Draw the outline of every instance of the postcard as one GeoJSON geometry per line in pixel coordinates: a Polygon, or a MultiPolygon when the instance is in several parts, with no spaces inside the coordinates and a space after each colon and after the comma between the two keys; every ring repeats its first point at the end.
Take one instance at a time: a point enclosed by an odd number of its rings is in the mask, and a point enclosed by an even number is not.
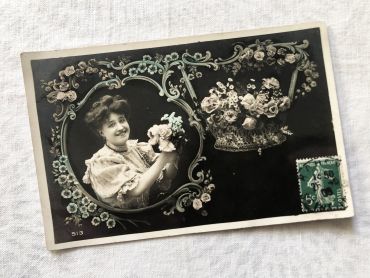
{"type": "Polygon", "coordinates": [[[65,50],[25,53],[21,55],[46,239],[47,248],[52,250],[107,243],[295,222],[353,217],[353,210],[326,27],[321,23],[308,23],[300,25],[135,43],[65,50]]]}

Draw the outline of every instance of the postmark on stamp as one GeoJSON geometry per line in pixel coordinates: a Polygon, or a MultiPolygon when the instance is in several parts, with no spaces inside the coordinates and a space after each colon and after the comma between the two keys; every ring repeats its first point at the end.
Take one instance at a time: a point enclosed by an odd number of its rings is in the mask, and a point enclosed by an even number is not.
{"type": "Polygon", "coordinates": [[[297,171],[300,189],[300,195],[302,212],[306,213],[323,211],[344,210],[346,207],[346,200],[343,191],[340,170],[340,166],[341,160],[337,157],[322,157],[318,158],[300,159],[296,160],[297,166],[297,171]]]}

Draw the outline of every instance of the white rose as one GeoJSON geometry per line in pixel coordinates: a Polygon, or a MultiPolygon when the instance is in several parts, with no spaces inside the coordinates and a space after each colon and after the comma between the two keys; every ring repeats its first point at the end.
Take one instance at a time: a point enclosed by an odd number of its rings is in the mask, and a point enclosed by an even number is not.
{"type": "Polygon", "coordinates": [[[249,93],[245,95],[242,100],[241,103],[246,110],[249,110],[255,102],[256,101],[253,95],[249,93]]]}
{"type": "Polygon", "coordinates": [[[255,118],[251,117],[246,117],[242,125],[246,130],[251,130],[255,129],[257,121],[255,118]]]}
{"type": "Polygon", "coordinates": [[[206,193],[203,193],[200,198],[202,202],[203,202],[205,203],[210,201],[211,199],[211,198],[210,194],[206,193]]]}
{"type": "Polygon", "coordinates": [[[200,199],[196,198],[193,200],[193,208],[196,210],[200,210],[198,209],[202,208],[202,201],[200,199]]]}

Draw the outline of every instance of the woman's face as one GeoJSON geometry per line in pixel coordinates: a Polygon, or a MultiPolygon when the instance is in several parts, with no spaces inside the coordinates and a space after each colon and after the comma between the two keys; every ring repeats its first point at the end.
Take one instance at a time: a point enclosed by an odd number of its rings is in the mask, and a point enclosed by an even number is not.
{"type": "Polygon", "coordinates": [[[106,139],[107,144],[109,144],[118,147],[122,147],[126,146],[127,141],[129,138],[130,128],[125,116],[126,115],[114,113],[110,113],[110,114],[107,119],[103,125],[101,130],[100,132],[102,136],[106,139]]]}

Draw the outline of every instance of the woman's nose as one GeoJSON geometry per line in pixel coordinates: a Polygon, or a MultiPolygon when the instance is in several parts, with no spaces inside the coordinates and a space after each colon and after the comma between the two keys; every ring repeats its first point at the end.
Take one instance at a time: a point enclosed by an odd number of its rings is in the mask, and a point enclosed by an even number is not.
{"type": "Polygon", "coordinates": [[[118,131],[119,130],[123,130],[125,128],[125,124],[123,123],[118,123],[117,126],[118,131]]]}

